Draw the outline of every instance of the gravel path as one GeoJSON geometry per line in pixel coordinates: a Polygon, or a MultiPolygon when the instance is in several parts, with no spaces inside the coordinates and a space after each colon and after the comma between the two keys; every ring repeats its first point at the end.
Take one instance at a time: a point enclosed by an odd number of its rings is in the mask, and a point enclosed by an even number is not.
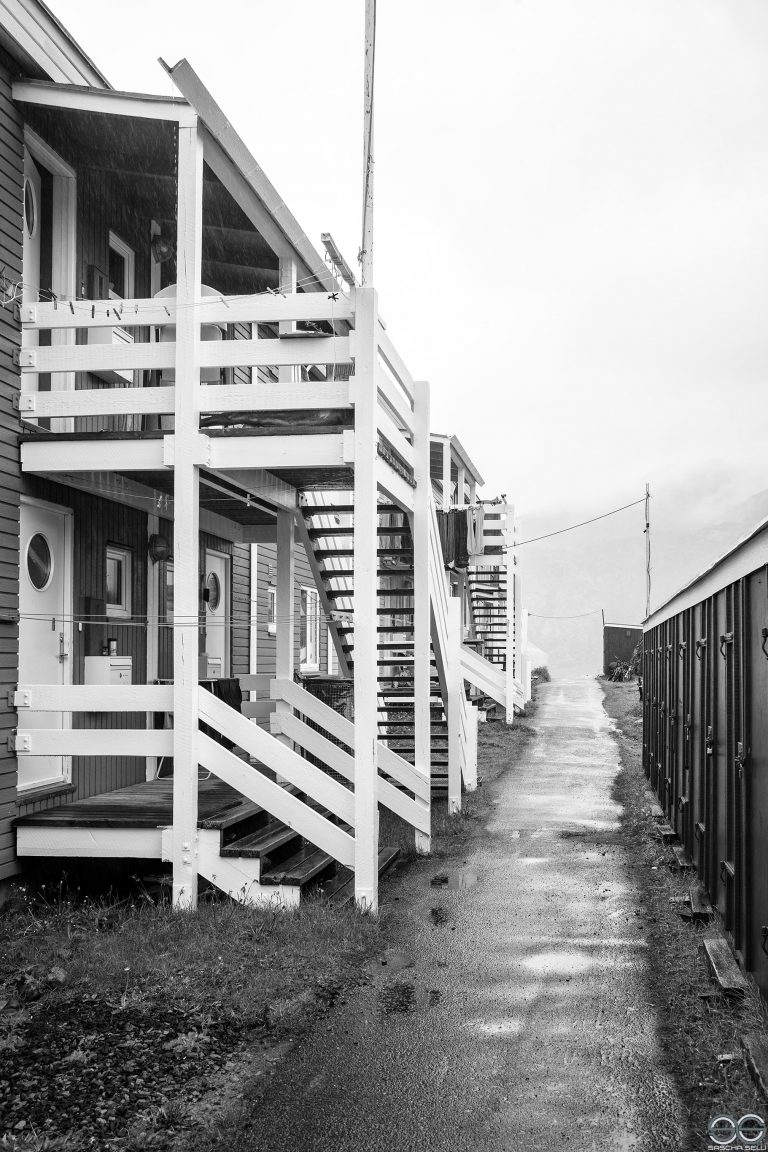
{"type": "Polygon", "coordinates": [[[370,984],[352,993],[347,1003],[290,1054],[261,1096],[254,1091],[248,1135],[227,1149],[300,1149],[304,1152],[508,1152],[522,1148],[541,1152],[570,1147],[601,1151],[686,1149],[685,1114],[659,1048],[657,1019],[648,987],[648,941],[643,919],[636,914],[640,896],[619,827],[620,811],[611,794],[618,767],[618,750],[596,681],[582,680],[542,685],[534,725],[537,736],[492,787],[493,805],[485,833],[462,858],[426,861],[412,867],[395,888],[400,911],[389,934],[396,945],[372,967],[370,984]],[[436,888],[431,881],[445,871],[449,884],[436,888]]]}

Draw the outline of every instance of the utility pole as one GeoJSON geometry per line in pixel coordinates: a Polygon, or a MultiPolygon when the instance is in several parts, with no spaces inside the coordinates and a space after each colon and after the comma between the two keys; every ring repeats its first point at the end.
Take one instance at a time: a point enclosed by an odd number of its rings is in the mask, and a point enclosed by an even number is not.
{"type": "Polygon", "coordinates": [[[651,589],[651,549],[650,526],[650,492],[649,485],[647,482],[645,497],[645,525],[646,547],[646,620],[650,615],[651,589]]]}
{"type": "Polygon", "coordinates": [[[362,235],[362,242],[360,254],[362,285],[370,287],[372,283],[373,263],[373,186],[374,101],[376,8],[376,0],[366,0],[365,19],[364,80],[364,173],[362,235]]]}

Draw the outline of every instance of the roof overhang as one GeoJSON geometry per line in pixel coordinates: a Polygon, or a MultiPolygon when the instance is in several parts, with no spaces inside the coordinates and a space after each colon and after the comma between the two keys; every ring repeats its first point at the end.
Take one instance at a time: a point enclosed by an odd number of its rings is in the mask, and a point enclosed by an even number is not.
{"type": "Polygon", "coordinates": [[[430,433],[430,443],[447,442],[450,444],[451,450],[457,461],[467,472],[477,485],[482,486],[484,481],[477,467],[469,456],[458,437],[452,434],[448,434],[430,433]]]}
{"type": "Polygon", "coordinates": [[[330,270],[278,193],[210,93],[186,60],[182,60],[172,67],[160,61],[182,95],[197,114],[202,127],[205,159],[273,249],[280,257],[295,257],[297,270],[305,291],[321,290],[336,291],[339,287],[330,270]]]}
{"type": "Polygon", "coordinates": [[[293,259],[304,291],[337,291],[339,286],[332,273],[211,95],[185,59],[173,67],[162,64],[183,96],[176,98],[115,91],[69,83],[24,80],[13,83],[13,98],[20,103],[70,113],[97,114],[176,124],[180,128],[198,128],[202,137],[205,162],[277,257],[293,259]]]}
{"type": "Polygon", "coordinates": [[[109,82],[83,51],[68,31],[41,0],[0,0],[0,45],[31,75],[48,78],[56,82],[82,84],[109,89],[109,82]]]}
{"type": "Polygon", "coordinates": [[[194,127],[197,122],[197,115],[186,100],[136,93],[130,93],[68,83],[23,80],[14,82],[12,86],[12,96],[15,101],[38,106],[109,115],[175,122],[184,127],[194,127]]]}

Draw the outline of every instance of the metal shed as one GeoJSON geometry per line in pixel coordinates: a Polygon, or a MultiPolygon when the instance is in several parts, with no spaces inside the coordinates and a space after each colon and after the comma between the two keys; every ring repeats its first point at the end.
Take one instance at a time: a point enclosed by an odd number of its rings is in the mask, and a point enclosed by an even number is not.
{"type": "Polygon", "coordinates": [[[754,974],[764,995],[768,996],[768,872],[765,847],[768,828],[768,518],[728,552],[650,616],[644,625],[644,697],[643,756],[645,770],[671,823],[687,849],[743,967],[754,974]]]}

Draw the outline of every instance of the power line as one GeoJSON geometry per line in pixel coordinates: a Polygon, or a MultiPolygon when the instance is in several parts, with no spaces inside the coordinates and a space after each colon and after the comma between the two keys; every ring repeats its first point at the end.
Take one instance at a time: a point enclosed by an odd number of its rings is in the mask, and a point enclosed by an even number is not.
{"type": "Polygon", "coordinates": [[[601,608],[590,610],[590,611],[573,615],[563,616],[551,616],[528,612],[528,615],[535,618],[553,620],[566,620],[582,618],[598,613],[602,612],[601,608]]]}
{"type": "Polygon", "coordinates": [[[513,547],[518,547],[566,533],[609,517],[628,509],[644,503],[650,498],[646,496],[641,499],[621,507],[566,528],[545,534],[541,536],[518,542],[513,547]]]}

